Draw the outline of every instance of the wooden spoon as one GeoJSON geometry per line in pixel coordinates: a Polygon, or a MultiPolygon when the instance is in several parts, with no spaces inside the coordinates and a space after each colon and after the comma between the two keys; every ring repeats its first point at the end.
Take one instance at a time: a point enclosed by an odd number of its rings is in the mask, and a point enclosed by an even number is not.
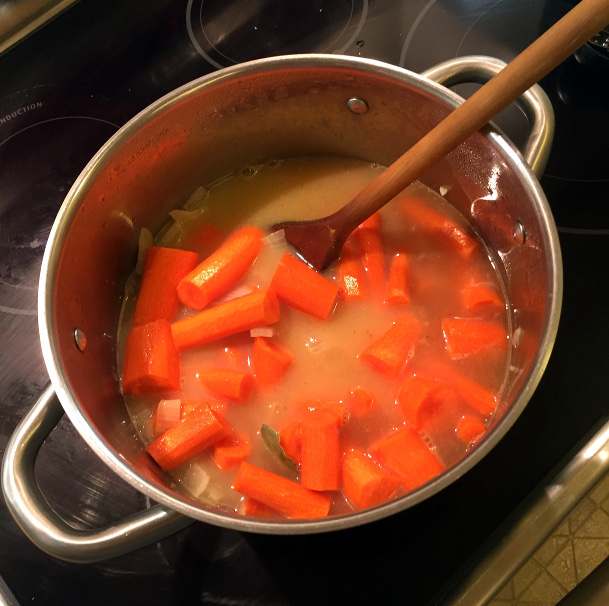
{"type": "Polygon", "coordinates": [[[609,0],[583,0],[558,22],[514,59],[502,70],[420,140],[342,208],[329,216],[317,220],[280,223],[273,226],[273,230],[285,229],[286,239],[311,266],[320,271],[326,268],[337,258],[348,235],[361,223],[414,181],[430,166],[456,147],[563,61],[609,23],[609,0]]]}

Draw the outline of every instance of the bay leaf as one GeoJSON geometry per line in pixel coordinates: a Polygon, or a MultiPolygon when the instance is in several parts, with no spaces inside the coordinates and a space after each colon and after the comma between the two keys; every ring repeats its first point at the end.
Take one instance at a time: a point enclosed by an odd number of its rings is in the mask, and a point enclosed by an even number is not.
{"type": "Polygon", "coordinates": [[[260,432],[262,438],[265,445],[271,454],[281,463],[287,466],[291,470],[295,472],[298,471],[296,463],[289,457],[288,457],[280,444],[280,437],[278,432],[274,429],[266,424],[262,424],[260,432]]]}

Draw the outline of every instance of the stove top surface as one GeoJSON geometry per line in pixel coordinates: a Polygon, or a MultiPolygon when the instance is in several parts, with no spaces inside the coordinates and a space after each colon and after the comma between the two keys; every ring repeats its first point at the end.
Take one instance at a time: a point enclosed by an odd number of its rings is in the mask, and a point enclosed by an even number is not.
{"type": "MultiPolygon", "coordinates": [[[[540,386],[514,427],[486,458],[454,484],[415,508],[366,526],[318,536],[280,537],[242,534],[198,523],[159,543],[108,562],[81,566],[56,560],[40,551],[23,535],[0,499],[0,573],[19,603],[156,604],[284,604],[340,602],[387,603],[406,597],[414,604],[433,603],[478,548],[555,465],[606,416],[609,286],[600,273],[609,261],[609,167],[605,154],[609,123],[609,72],[603,53],[592,47],[582,49],[541,82],[556,111],[556,135],[551,157],[541,181],[558,225],[563,256],[565,288],[562,317],[555,348],[540,386]]],[[[92,155],[121,125],[154,100],[183,83],[235,63],[272,55],[307,52],[338,53],[377,59],[418,72],[448,58],[473,54],[493,55],[507,62],[571,7],[568,1],[365,0],[315,0],[301,5],[273,0],[106,1],[103,7],[90,0],[82,0],[0,57],[0,454],[21,417],[48,380],[39,345],[36,313],[38,276],[45,242],[64,195],[92,155]]],[[[116,477],[87,446],[65,417],[44,444],[37,462],[36,475],[51,505],[73,526],[86,529],[104,526],[148,505],[145,497],[116,477]]],[[[498,125],[518,144],[524,139],[528,121],[515,106],[498,117],[498,125]]]]}

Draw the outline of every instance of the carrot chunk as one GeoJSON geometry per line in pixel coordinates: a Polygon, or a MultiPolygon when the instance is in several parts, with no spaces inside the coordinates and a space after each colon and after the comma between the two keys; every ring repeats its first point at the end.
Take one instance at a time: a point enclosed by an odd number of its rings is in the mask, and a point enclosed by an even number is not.
{"type": "Polygon", "coordinates": [[[505,328],[500,322],[465,318],[443,318],[442,327],[448,353],[453,358],[458,358],[479,352],[483,350],[493,349],[497,350],[507,345],[507,333],[505,328]]]}
{"type": "Polygon", "coordinates": [[[385,281],[385,271],[381,238],[380,215],[376,212],[353,231],[359,244],[362,256],[367,282],[373,294],[379,298],[384,295],[385,281]]]}
{"type": "Polygon", "coordinates": [[[234,490],[267,506],[290,518],[301,519],[327,517],[331,504],[330,496],[312,491],[297,483],[283,477],[250,464],[244,461],[240,466],[233,484],[234,490]]]}
{"type": "Polygon", "coordinates": [[[415,429],[409,426],[404,427],[381,438],[369,446],[369,454],[385,469],[399,478],[400,483],[405,490],[411,490],[430,480],[443,471],[444,467],[415,429]]]}
{"type": "Polygon", "coordinates": [[[408,258],[403,252],[395,255],[392,259],[390,266],[385,297],[385,302],[389,305],[406,305],[410,303],[409,290],[409,265],[408,258]]]}
{"type": "Polygon", "coordinates": [[[337,423],[336,416],[333,412],[322,409],[315,409],[304,415],[302,422],[301,471],[301,484],[307,488],[320,491],[329,490],[337,490],[340,485],[340,463],[339,430],[337,423]]]}
{"type": "Polygon", "coordinates": [[[177,310],[179,303],[176,288],[181,279],[194,268],[198,261],[198,255],[194,252],[155,246],[149,246],[146,251],[144,268],[134,314],[134,325],[141,325],[161,319],[171,321],[177,310]]]}
{"type": "Polygon", "coordinates": [[[300,419],[291,423],[286,426],[279,432],[280,440],[280,445],[283,449],[285,454],[293,461],[297,464],[301,464],[302,442],[302,423],[300,419]]]}
{"type": "Polygon", "coordinates": [[[386,501],[394,494],[400,484],[397,477],[388,474],[363,453],[356,450],[349,450],[342,458],[342,485],[346,496],[357,508],[363,509],[377,505],[386,501]]]}
{"type": "Polygon", "coordinates": [[[227,240],[219,249],[198,265],[180,281],[177,287],[177,293],[180,301],[186,305],[195,309],[201,309],[206,306],[217,297],[231,288],[246,272],[252,265],[262,246],[262,239],[264,235],[260,229],[252,226],[248,226],[240,230],[227,240]]]}
{"type": "Polygon", "coordinates": [[[448,407],[454,407],[457,401],[456,393],[442,382],[419,375],[411,375],[402,383],[396,399],[402,410],[406,420],[417,429],[421,429],[425,424],[429,420],[443,408],[448,407]]]}
{"type": "Polygon", "coordinates": [[[464,307],[469,310],[475,309],[482,306],[497,309],[505,309],[505,304],[501,297],[495,288],[488,284],[482,283],[470,284],[461,291],[461,296],[464,307]]]}
{"type": "Polygon", "coordinates": [[[180,389],[180,359],[172,337],[171,324],[166,320],[162,319],[142,325],[133,327],[129,333],[127,339],[122,379],[122,389],[125,394],[132,394],[137,396],[162,391],[174,391],[180,389]]]}
{"type": "Polygon", "coordinates": [[[360,357],[381,374],[391,379],[396,377],[406,362],[409,355],[421,334],[423,326],[421,321],[414,314],[406,313],[398,318],[382,336],[363,351],[360,357]]]}
{"type": "Polygon", "coordinates": [[[277,513],[270,508],[255,500],[248,497],[243,497],[237,509],[237,513],[243,516],[247,517],[270,518],[277,518],[277,513]]]}
{"type": "MultiPolygon", "coordinates": [[[[203,224],[195,229],[189,230],[185,236],[181,239],[180,246],[185,249],[197,251],[205,259],[220,247],[225,237],[213,224],[203,224]]],[[[195,264],[190,271],[196,267],[195,264]]]]}
{"type": "Polygon", "coordinates": [[[347,411],[345,403],[339,400],[310,400],[305,403],[306,410],[310,411],[321,410],[329,412],[336,416],[336,423],[338,427],[342,426],[347,418],[347,411]]]}
{"type": "Polygon", "coordinates": [[[205,403],[212,411],[216,416],[226,417],[226,403],[224,402],[204,400],[200,400],[182,399],[182,418],[186,415],[205,403]]]}
{"type": "Polygon", "coordinates": [[[255,380],[252,374],[242,371],[230,369],[209,369],[198,372],[198,377],[205,387],[215,394],[235,402],[243,403],[247,401],[251,396],[255,386],[255,380]]]}
{"type": "Polygon", "coordinates": [[[341,289],[341,296],[348,300],[365,299],[369,295],[364,276],[364,268],[362,264],[361,256],[356,247],[355,237],[352,233],[347,239],[341,251],[338,263],[339,277],[339,281],[341,289]]]}
{"type": "Polygon", "coordinates": [[[279,306],[274,292],[270,290],[263,290],[227,302],[221,305],[204,310],[192,316],[179,320],[170,326],[177,349],[181,350],[207,343],[256,327],[275,323],[279,318],[279,306]]]}
{"type": "Polygon", "coordinates": [[[236,467],[249,456],[251,449],[251,445],[246,435],[239,433],[233,433],[232,435],[222,438],[213,445],[212,458],[217,467],[221,470],[227,470],[236,467]]]}
{"type": "Polygon", "coordinates": [[[265,337],[256,337],[253,344],[251,358],[257,382],[263,388],[267,388],[277,384],[294,361],[293,357],[288,350],[265,337]]]}
{"type": "Polygon", "coordinates": [[[222,417],[215,415],[207,404],[203,404],[193,411],[185,415],[179,423],[167,431],[149,445],[147,451],[156,461],[160,467],[166,470],[172,470],[202,452],[214,443],[232,432],[230,427],[222,417]]]}
{"type": "Polygon", "coordinates": [[[462,417],[458,422],[456,430],[457,434],[464,442],[469,443],[473,441],[485,431],[485,425],[483,421],[477,417],[469,416],[470,415],[462,417]]]}
{"type": "Polygon", "coordinates": [[[365,389],[358,387],[350,392],[351,399],[350,402],[350,412],[353,417],[357,418],[361,418],[373,411],[376,407],[376,403],[372,394],[365,389]]]}
{"type": "Polygon", "coordinates": [[[492,391],[481,385],[473,379],[465,375],[446,365],[438,364],[434,364],[425,368],[426,375],[436,377],[445,382],[456,391],[463,400],[475,410],[485,416],[493,412],[497,405],[497,397],[492,391]]]}
{"type": "Polygon", "coordinates": [[[274,291],[279,299],[295,309],[320,319],[326,319],[333,309],[339,290],[339,286],[321,275],[311,268],[288,253],[285,253],[280,260],[270,283],[270,289],[274,291]]]}
{"type": "Polygon", "coordinates": [[[432,208],[423,200],[419,197],[410,193],[406,193],[401,196],[397,206],[404,219],[410,224],[416,225],[427,231],[437,234],[464,258],[469,258],[479,246],[479,242],[453,221],[442,213],[432,208]]]}

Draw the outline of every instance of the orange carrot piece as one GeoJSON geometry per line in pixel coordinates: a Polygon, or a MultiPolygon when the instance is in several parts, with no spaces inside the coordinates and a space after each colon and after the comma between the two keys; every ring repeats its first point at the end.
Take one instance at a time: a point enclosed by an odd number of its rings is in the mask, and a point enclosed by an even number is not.
{"type": "Polygon", "coordinates": [[[425,268],[416,265],[414,262],[409,268],[409,290],[414,298],[425,299],[429,297],[434,297],[436,293],[443,290],[444,283],[444,278],[439,275],[435,272],[430,272],[425,268]]]}
{"type": "Polygon", "coordinates": [[[458,421],[456,430],[457,434],[464,442],[468,443],[472,442],[485,431],[485,425],[483,421],[477,417],[469,416],[464,416],[458,421]]]}
{"type": "Polygon", "coordinates": [[[308,400],[299,404],[296,410],[301,410],[303,415],[315,410],[322,410],[330,412],[336,417],[336,423],[339,428],[348,420],[349,414],[346,406],[343,401],[317,400],[308,400]]]}
{"type": "Polygon", "coordinates": [[[277,384],[294,361],[293,357],[287,349],[273,342],[270,338],[262,337],[255,337],[252,349],[251,359],[257,382],[261,388],[267,388],[277,384]]]}
{"type": "Polygon", "coordinates": [[[347,239],[341,251],[338,263],[339,280],[341,291],[341,295],[344,299],[351,300],[366,299],[368,294],[361,257],[357,249],[354,234],[351,234],[347,239]]]}
{"type": "MultiPolygon", "coordinates": [[[[213,224],[204,224],[194,229],[189,229],[185,237],[180,242],[180,247],[184,249],[196,251],[202,258],[206,258],[221,246],[224,236],[213,224]]],[[[195,265],[192,269],[197,266],[195,265]]]]}
{"type": "Polygon", "coordinates": [[[182,399],[182,418],[190,412],[194,411],[195,409],[204,404],[207,404],[214,414],[217,416],[225,417],[227,407],[225,402],[201,400],[182,399]]]}
{"type": "Polygon", "coordinates": [[[385,286],[385,272],[380,226],[380,214],[376,212],[353,231],[359,244],[362,256],[367,282],[373,294],[379,298],[383,297],[385,286]]]}
{"type": "Polygon", "coordinates": [[[373,411],[376,407],[376,403],[374,397],[365,389],[358,387],[350,392],[351,400],[350,413],[355,418],[361,418],[373,411]]]}
{"type": "Polygon", "coordinates": [[[470,257],[479,246],[479,242],[448,217],[430,206],[421,197],[408,193],[401,196],[397,204],[398,209],[408,224],[416,225],[423,229],[439,235],[464,258],[470,257]]]}
{"type": "Polygon", "coordinates": [[[415,374],[407,377],[401,386],[396,399],[402,410],[407,422],[416,428],[421,429],[425,424],[429,420],[443,408],[451,408],[455,406],[458,400],[456,393],[445,384],[437,380],[415,374]]]}
{"type": "Polygon", "coordinates": [[[237,509],[237,513],[246,517],[269,518],[276,518],[278,514],[270,508],[255,500],[248,497],[243,497],[237,509]]]}
{"type": "Polygon", "coordinates": [[[465,375],[446,365],[437,364],[429,365],[424,369],[426,376],[433,376],[445,382],[456,391],[463,400],[475,410],[486,417],[493,412],[497,405],[497,397],[492,391],[481,385],[473,379],[465,375]]]}
{"type": "Polygon", "coordinates": [[[390,266],[385,295],[385,302],[390,305],[408,305],[410,301],[409,292],[409,264],[408,257],[403,253],[399,253],[394,256],[390,266]]]}
{"type": "Polygon", "coordinates": [[[262,469],[246,462],[242,462],[233,483],[234,490],[267,506],[290,518],[298,519],[319,518],[327,516],[331,505],[331,498],[326,495],[309,490],[301,485],[276,474],[262,469]]]}
{"type": "Polygon", "coordinates": [[[320,319],[326,319],[333,309],[339,290],[339,285],[327,279],[310,267],[286,252],[280,260],[270,283],[270,289],[276,292],[278,299],[284,302],[291,307],[320,319]]]}
{"type": "Polygon", "coordinates": [[[179,303],[176,288],[178,284],[196,265],[198,261],[198,254],[189,251],[155,246],[149,246],[146,251],[145,261],[141,284],[136,303],[134,315],[134,325],[141,325],[161,319],[171,321],[177,310],[179,303]]]}
{"type": "Polygon", "coordinates": [[[507,332],[505,326],[499,322],[465,318],[443,318],[442,327],[448,353],[453,358],[459,358],[485,350],[492,349],[500,349],[507,346],[507,332]]]}
{"type": "Polygon", "coordinates": [[[404,427],[381,438],[370,445],[369,452],[373,459],[389,472],[397,476],[404,490],[411,490],[432,479],[444,470],[443,465],[415,429],[409,426],[404,427]]]}
{"type": "Polygon", "coordinates": [[[470,284],[461,291],[461,296],[464,307],[469,310],[475,309],[479,307],[487,307],[495,309],[505,309],[505,303],[495,288],[488,284],[482,283],[470,284]]]}
{"type": "Polygon", "coordinates": [[[197,266],[181,280],[177,287],[177,293],[180,301],[186,305],[195,309],[201,309],[206,306],[217,297],[234,286],[252,265],[262,246],[262,239],[264,235],[258,227],[249,226],[238,231],[205,260],[197,266]]]}
{"type": "Polygon", "coordinates": [[[212,458],[217,467],[221,470],[227,470],[236,467],[249,456],[251,449],[251,445],[245,434],[237,433],[233,433],[232,435],[222,438],[213,445],[212,458]]]}
{"type": "Polygon", "coordinates": [[[302,417],[301,474],[301,482],[304,487],[314,490],[322,491],[327,490],[337,490],[340,485],[340,461],[339,430],[334,412],[318,408],[309,412],[302,417]]]}
{"type": "Polygon", "coordinates": [[[397,477],[388,474],[363,453],[356,450],[350,450],[343,456],[341,469],[343,490],[348,499],[360,510],[380,504],[388,500],[396,491],[400,483],[397,477]]]}
{"type": "Polygon", "coordinates": [[[286,426],[279,432],[280,440],[280,445],[283,449],[286,455],[297,464],[301,464],[302,442],[302,422],[299,420],[291,423],[286,426]]]}
{"type": "Polygon", "coordinates": [[[249,330],[255,327],[271,324],[279,320],[279,305],[274,292],[270,290],[263,290],[227,302],[200,312],[192,316],[179,320],[171,325],[173,337],[178,351],[218,340],[230,335],[249,330]]]}
{"type": "Polygon", "coordinates": [[[396,319],[396,320],[383,335],[363,351],[360,358],[384,376],[394,380],[406,362],[411,351],[421,335],[423,324],[414,314],[406,313],[396,319]]]}
{"type": "Polygon", "coordinates": [[[230,369],[208,369],[199,372],[198,377],[205,387],[215,394],[235,402],[243,403],[247,401],[251,396],[255,386],[255,380],[252,374],[247,372],[230,369]]]}
{"type": "Polygon", "coordinates": [[[222,417],[215,415],[207,404],[203,404],[193,411],[185,415],[179,423],[167,431],[149,445],[147,451],[156,461],[160,467],[166,470],[172,470],[197,455],[222,438],[231,433],[230,427],[222,417]]]}
{"type": "Polygon", "coordinates": [[[162,319],[142,325],[133,327],[128,334],[126,346],[122,378],[122,385],[123,393],[137,396],[162,391],[175,391],[180,389],[180,359],[172,337],[171,324],[166,320],[162,319]]]}

